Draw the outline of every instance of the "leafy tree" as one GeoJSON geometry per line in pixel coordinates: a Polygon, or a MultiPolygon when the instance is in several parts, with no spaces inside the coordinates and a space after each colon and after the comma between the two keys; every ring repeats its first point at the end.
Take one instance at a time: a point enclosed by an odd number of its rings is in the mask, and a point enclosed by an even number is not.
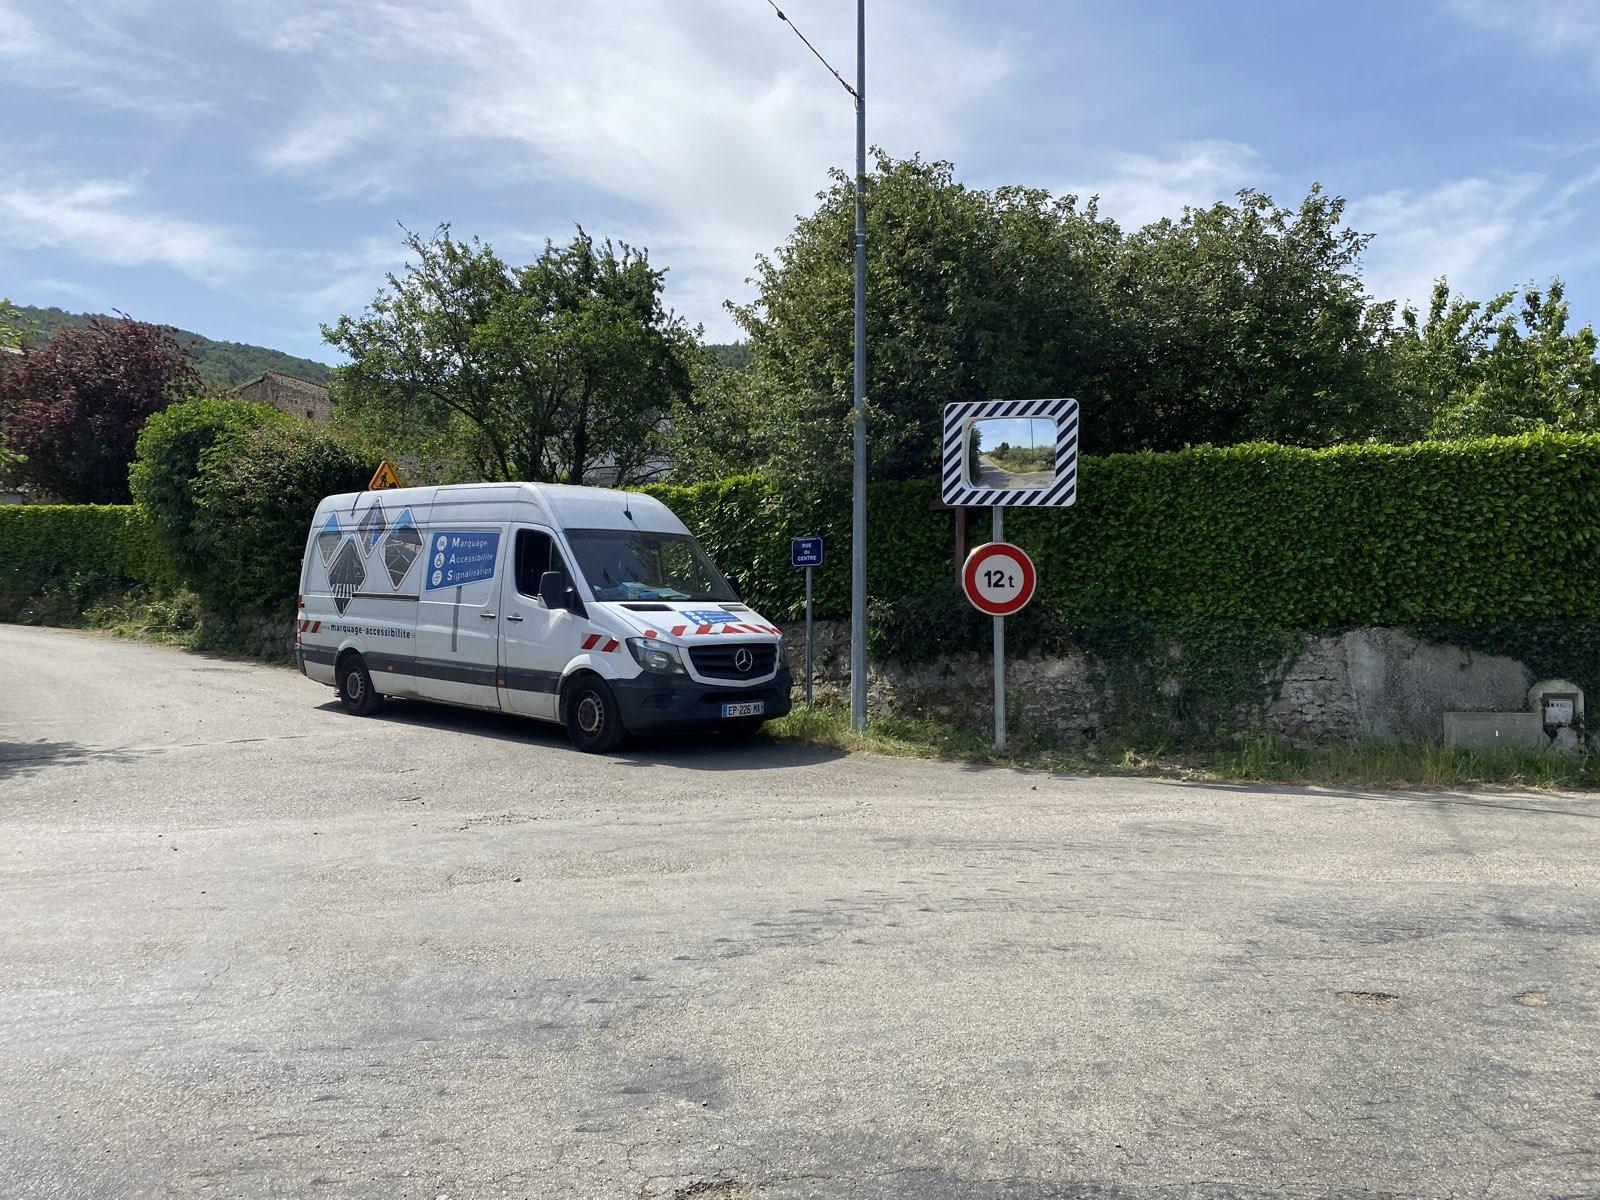
{"type": "Polygon", "coordinates": [[[1364,438],[1381,422],[1389,400],[1384,352],[1395,306],[1370,301],[1359,278],[1359,260],[1370,238],[1342,226],[1344,203],[1314,187],[1297,210],[1283,209],[1258,192],[1240,192],[1236,204],[1219,204],[1155,222],[1125,239],[1116,261],[1110,293],[1111,317],[1118,330],[1114,355],[1097,365],[1100,393],[1109,403],[1085,413],[1094,449],[1177,449],[1187,444],[1268,441],[1317,446],[1364,438]]]}
{"type": "MultiPolygon", "coordinates": [[[[1024,187],[985,192],[956,183],[950,163],[895,159],[879,154],[868,181],[868,325],[871,342],[869,408],[874,476],[900,479],[933,473],[941,410],[948,401],[1067,394],[1106,357],[1111,332],[1102,295],[1118,245],[1118,230],[1089,206],[1024,187]]],[[[757,464],[782,473],[822,479],[845,472],[849,459],[853,356],[853,191],[849,177],[836,172],[833,184],[773,257],[758,260],[756,302],[731,310],[748,335],[752,359],[743,405],[757,464]]]]}
{"type": "MultiPolygon", "coordinates": [[[[894,160],[880,154],[868,182],[869,412],[874,476],[905,478],[933,474],[941,410],[948,401],[1073,395],[1083,401],[1083,444],[1089,452],[1172,448],[1192,443],[1273,440],[1314,445],[1367,436],[1381,420],[1390,399],[1385,350],[1394,308],[1367,298],[1357,272],[1368,238],[1342,226],[1344,203],[1315,189],[1292,211],[1255,192],[1125,234],[1090,202],[1019,187],[984,192],[956,183],[950,163],[894,160]]],[[[852,189],[842,173],[776,254],[757,263],[758,299],[733,311],[750,338],[752,367],[740,390],[758,464],[787,475],[838,476],[848,463],[852,349],[852,189]]]]}
{"type": "Polygon", "coordinates": [[[139,435],[128,481],[134,499],[145,511],[160,544],[183,577],[197,579],[206,574],[217,548],[201,537],[198,522],[197,490],[203,464],[216,446],[266,425],[283,423],[290,420],[271,406],[236,400],[199,398],[169,406],[149,419],[139,435]]]}
{"type": "Polygon", "coordinates": [[[752,405],[749,376],[742,366],[731,364],[718,346],[702,347],[691,359],[691,387],[675,400],[661,440],[661,450],[676,479],[712,479],[750,472],[764,465],[755,452],[758,436],[752,426],[760,418],[752,405]]]}
{"type": "Polygon", "coordinates": [[[1544,431],[1579,432],[1600,429],[1600,363],[1596,362],[1597,336],[1590,325],[1570,333],[1562,281],[1553,279],[1547,289],[1524,288],[1519,306],[1516,290],[1503,292],[1482,303],[1451,295],[1446,279],[1435,284],[1426,320],[1409,308],[1402,314],[1401,332],[1393,344],[1397,398],[1388,434],[1402,440],[1424,436],[1448,439],[1544,431]]]}
{"type": "Polygon", "coordinates": [[[198,388],[198,377],[180,346],[160,328],[123,317],[114,321],[97,319],[82,328],[59,328],[46,345],[26,352],[0,376],[0,411],[5,414],[8,448],[25,459],[11,468],[11,475],[49,495],[76,502],[125,502],[129,497],[127,470],[139,432],[150,415],[198,388]]]}
{"type": "MultiPolygon", "coordinates": [[[[20,317],[15,306],[7,299],[0,297],[0,351],[20,349],[22,340],[20,317]]],[[[4,364],[0,364],[2,370],[4,364]]]]}
{"type": "MultiPolygon", "coordinates": [[[[0,376],[3,376],[12,356],[12,352],[20,349],[21,343],[20,325],[15,307],[6,299],[0,297],[0,376]]],[[[17,461],[17,456],[8,449],[9,438],[6,432],[4,407],[0,405],[0,476],[4,475],[17,461]]]]}
{"type": "Polygon", "coordinates": [[[694,335],[661,301],[664,272],[652,268],[644,251],[595,240],[581,230],[566,247],[549,243],[535,263],[511,269],[484,242],[457,242],[443,226],[430,238],[407,234],[414,259],[359,317],[344,317],[323,332],[351,361],[337,371],[342,410],[381,441],[410,449],[447,476],[582,483],[602,467],[619,482],[638,482],[656,472],[664,422],[689,393],[694,335]]]}

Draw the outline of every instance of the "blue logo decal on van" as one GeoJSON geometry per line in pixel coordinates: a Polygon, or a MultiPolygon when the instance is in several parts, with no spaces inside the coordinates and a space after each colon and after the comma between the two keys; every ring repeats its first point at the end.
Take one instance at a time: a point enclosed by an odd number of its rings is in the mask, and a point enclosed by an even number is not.
{"type": "Polygon", "coordinates": [[[733,614],[722,610],[681,610],[679,614],[691,624],[702,625],[733,624],[738,620],[733,614]]]}
{"type": "Polygon", "coordinates": [[[499,532],[436,531],[431,534],[426,550],[428,556],[426,590],[434,590],[464,585],[493,578],[500,536],[499,532]]]}

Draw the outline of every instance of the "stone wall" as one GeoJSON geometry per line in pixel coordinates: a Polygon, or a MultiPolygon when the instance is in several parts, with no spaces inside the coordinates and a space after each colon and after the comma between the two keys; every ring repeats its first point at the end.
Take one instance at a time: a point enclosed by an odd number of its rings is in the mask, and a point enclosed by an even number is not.
{"type": "MultiPolygon", "coordinates": [[[[1239,728],[1279,734],[1297,745],[1310,745],[1369,739],[1442,739],[1445,712],[1524,712],[1533,674],[1518,661],[1418,639],[1395,629],[1371,628],[1309,638],[1276,684],[1262,680],[1268,700],[1262,712],[1239,714],[1239,728]]],[[[1012,657],[1007,664],[1007,691],[1013,727],[1039,729],[1066,746],[1094,739],[1107,730],[1094,658],[1085,652],[1046,657],[1012,657]]],[[[875,708],[984,728],[992,719],[992,660],[988,654],[962,654],[919,665],[876,660],[869,665],[869,695],[875,708]]],[[[847,621],[817,621],[817,697],[842,703],[849,695],[849,629],[847,621]]],[[[803,670],[804,626],[797,622],[783,627],[798,686],[803,670]]],[[[1159,697],[1151,696],[1152,712],[1162,707],[1159,697]]]]}
{"type": "Polygon", "coordinates": [[[1444,712],[1515,712],[1525,710],[1533,673],[1514,659],[1472,652],[1451,645],[1422,641],[1394,629],[1372,628],[1309,639],[1305,650],[1290,667],[1265,714],[1265,727],[1303,745],[1346,740],[1411,738],[1437,741],[1443,737],[1444,712]]]}

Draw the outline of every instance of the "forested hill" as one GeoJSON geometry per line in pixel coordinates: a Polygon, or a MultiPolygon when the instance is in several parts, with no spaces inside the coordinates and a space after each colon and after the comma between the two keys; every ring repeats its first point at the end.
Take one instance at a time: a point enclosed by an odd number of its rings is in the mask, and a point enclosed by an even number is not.
{"type": "MultiPolygon", "coordinates": [[[[214,388],[229,388],[252,379],[269,370],[322,384],[330,382],[332,368],[327,364],[256,345],[213,340],[195,332],[167,326],[172,336],[189,351],[202,378],[214,388]]],[[[97,314],[70,313],[60,309],[15,305],[14,310],[23,331],[25,346],[41,345],[59,325],[84,325],[97,314]]]]}
{"type": "Polygon", "coordinates": [[[726,368],[738,371],[746,370],[751,364],[751,349],[748,342],[735,342],[731,343],[707,343],[704,348],[714,361],[726,368]]]}
{"type": "MultiPolygon", "coordinates": [[[[217,341],[191,331],[168,326],[168,330],[180,344],[188,349],[201,376],[210,385],[218,389],[229,388],[252,379],[269,370],[325,385],[331,381],[332,367],[324,363],[291,355],[275,349],[244,343],[217,341]]],[[[27,346],[43,344],[59,325],[83,325],[98,314],[72,313],[57,308],[12,305],[27,346]]],[[[735,342],[722,344],[707,344],[706,349],[720,365],[735,370],[747,369],[750,361],[749,343],[735,342]]]]}

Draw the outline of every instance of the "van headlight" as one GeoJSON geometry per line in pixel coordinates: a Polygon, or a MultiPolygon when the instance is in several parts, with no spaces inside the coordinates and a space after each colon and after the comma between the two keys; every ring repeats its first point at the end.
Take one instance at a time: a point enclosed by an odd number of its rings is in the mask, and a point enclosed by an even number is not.
{"type": "Polygon", "coordinates": [[[626,643],[634,659],[647,672],[663,674],[687,674],[680,652],[677,647],[652,639],[637,637],[627,639],[626,643]]]}

